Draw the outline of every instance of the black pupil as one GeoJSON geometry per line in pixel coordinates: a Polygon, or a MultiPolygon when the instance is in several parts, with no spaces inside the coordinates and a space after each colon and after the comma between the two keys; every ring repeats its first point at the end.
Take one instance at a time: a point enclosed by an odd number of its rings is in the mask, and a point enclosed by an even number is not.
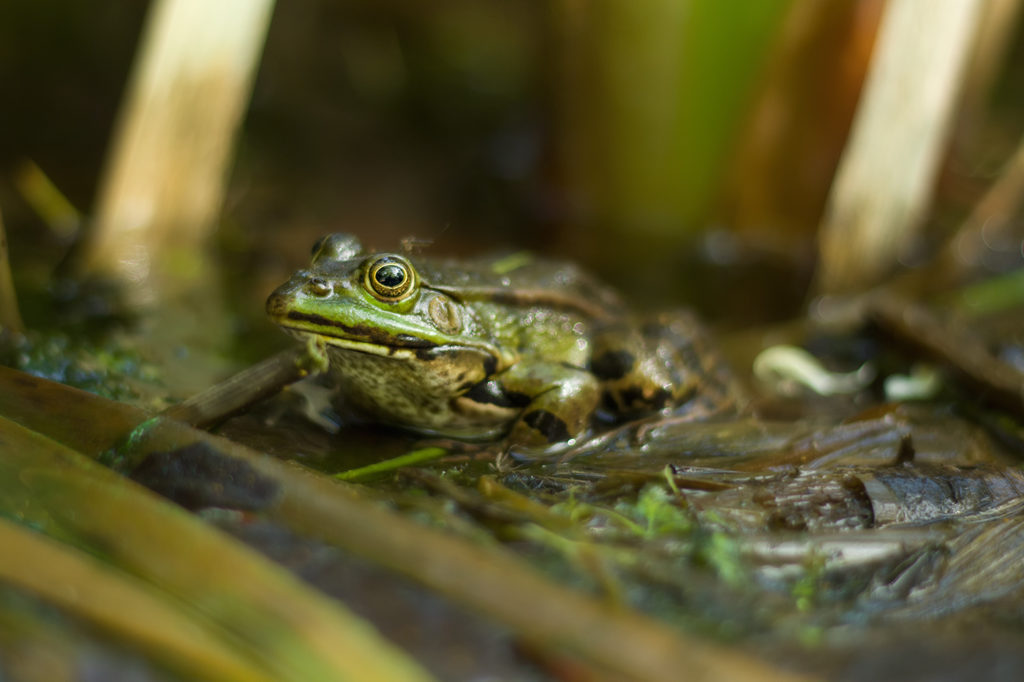
{"type": "Polygon", "coordinates": [[[401,286],[404,282],[406,278],[405,270],[401,266],[394,264],[388,264],[382,266],[376,270],[374,276],[377,282],[382,286],[390,288],[395,288],[401,286]]]}

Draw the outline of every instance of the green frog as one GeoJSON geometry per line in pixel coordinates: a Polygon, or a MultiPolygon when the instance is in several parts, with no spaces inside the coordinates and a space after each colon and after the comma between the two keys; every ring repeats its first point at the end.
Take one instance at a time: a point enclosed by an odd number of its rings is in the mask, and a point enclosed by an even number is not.
{"type": "Polygon", "coordinates": [[[613,422],[661,412],[700,417],[729,410],[737,404],[733,379],[692,314],[683,311],[639,318],[629,314],[617,294],[572,264],[542,260],[527,254],[464,260],[441,260],[400,253],[367,253],[355,236],[334,233],[316,242],[310,267],[299,271],[270,295],[265,308],[274,322],[298,338],[320,340],[327,348],[331,381],[345,409],[374,421],[429,434],[475,440],[505,437],[510,451],[553,451],[573,445],[599,421],[613,422]]]}

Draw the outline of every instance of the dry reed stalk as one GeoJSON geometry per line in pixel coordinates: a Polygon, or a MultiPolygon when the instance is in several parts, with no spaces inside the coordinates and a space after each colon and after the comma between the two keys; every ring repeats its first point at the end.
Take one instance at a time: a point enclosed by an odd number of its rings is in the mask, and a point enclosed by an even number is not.
{"type": "Polygon", "coordinates": [[[80,267],[85,275],[111,277],[129,285],[137,302],[153,298],[153,274],[178,266],[181,274],[183,258],[196,259],[219,214],[235,137],[247,103],[273,6],[273,0],[158,0],[151,9],[98,194],[95,223],[84,245],[80,267]]]}
{"type": "Polygon", "coordinates": [[[940,162],[985,0],[891,0],[885,10],[871,67],[846,150],[833,183],[821,231],[818,289],[826,294],[860,290],[879,280],[895,266],[904,248],[909,244],[929,207],[931,188],[940,162]]]}

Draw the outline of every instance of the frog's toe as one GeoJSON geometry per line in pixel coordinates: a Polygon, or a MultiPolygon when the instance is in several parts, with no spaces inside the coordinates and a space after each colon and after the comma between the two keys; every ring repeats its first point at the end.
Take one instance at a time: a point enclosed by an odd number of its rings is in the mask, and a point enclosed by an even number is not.
{"type": "Polygon", "coordinates": [[[534,461],[549,460],[554,457],[560,455],[577,445],[577,439],[570,439],[561,442],[539,446],[529,446],[521,443],[507,442],[505,450],[502,454],[505,459],[510,459],[520,463],[524,463],[534,461]]]}
{"type": "Polygon", "coordinates": [[[564,419],[551,411],[543,409],[535,409],[524,413],[513,434],[523,436],[534,443],[542,443],[548,445],[567,441],[571,436],[569,427],[564,419]]]}

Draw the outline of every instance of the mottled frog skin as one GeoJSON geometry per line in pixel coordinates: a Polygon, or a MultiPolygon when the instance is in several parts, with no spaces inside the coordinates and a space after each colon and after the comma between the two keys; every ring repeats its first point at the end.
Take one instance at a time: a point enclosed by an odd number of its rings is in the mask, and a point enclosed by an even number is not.
{"type": "Polygon", "coordinates": [[[734,408],[737,396],[731,377],[693,316],[682,311],[641,318],[628,314],[616,293],[571,264],[538,259],[526,254],[467,260],[439,260],[400,253],[367,253],[354,236],[333,233],[316,243],[312,263],[271,294],[265,307],[272,320],[297,338],[322,340],[328,350],[331,379],[345,408],[371,420],[434,435],[476,440],[505,437],[511,450],[559,450],[588,434],[595,420],[616,421],[661,412],[700,417],[734,408]]]}

